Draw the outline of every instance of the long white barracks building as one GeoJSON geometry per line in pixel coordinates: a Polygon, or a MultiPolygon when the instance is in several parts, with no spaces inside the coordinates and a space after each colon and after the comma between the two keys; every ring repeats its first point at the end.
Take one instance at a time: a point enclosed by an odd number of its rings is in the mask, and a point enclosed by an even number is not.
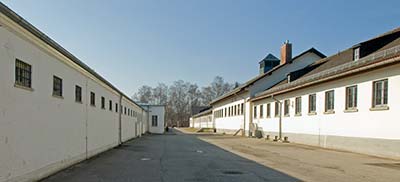
{"type": "MultiPolygon", "coordinates": [[[[371,39],[357,44],[332,56],[326,57],[314,49],[306,51],[298,56],[291,58],[291,45],[287,41],[281,48],[281,61],[272,55],[268,55],[260,64],[260,75],[210,103],[212,107],[211,119],[217,132],[233,133],[251,136],[261,133],[264,137],[268,136],[273,137],[278,136],[287,137],[292,142],[350,151],[392,158],[400,158],[400,123],[398,117],[400,110],[400,42],[400,27],[371,39]]],[[[201,121],[200,117],[204,118],[208,117],[204,113],[192,117],[192,126],[203,126],[193,121],[201,121]]]]}
{"type": "Polygon", "coordinates": [[[123,142],[139,136],[148,131],[148,112],[66,50],[0,2],[0,159],[0,182],[7,181],[35,181],[92,156],[119,145],[123,142]]]}

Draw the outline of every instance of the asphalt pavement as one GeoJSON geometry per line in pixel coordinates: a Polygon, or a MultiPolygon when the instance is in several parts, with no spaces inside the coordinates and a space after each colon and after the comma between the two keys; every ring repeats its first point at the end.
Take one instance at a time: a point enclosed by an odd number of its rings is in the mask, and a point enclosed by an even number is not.
{"type": "Polygon", "coordinates": [[[108,181],[125,182],[184,182],[201,182],[205,181],[218,182],[247,182],[270,181],[300,181],[293,177],[244,158],[199,139],[196,135],[190,135],[182,133],[176,130],[174,130],[164,135],[146,135],[128,142],[116,148],[103,153],[93,158],[80,163],[43,180],[43,182],[104,182],[108,181]]]}

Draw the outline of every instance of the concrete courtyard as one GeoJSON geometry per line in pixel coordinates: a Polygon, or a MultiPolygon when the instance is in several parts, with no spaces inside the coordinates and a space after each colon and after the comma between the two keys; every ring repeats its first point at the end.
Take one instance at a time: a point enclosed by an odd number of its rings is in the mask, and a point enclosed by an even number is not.
{"type": "Polygon", "coordinates": [[[266,140],[210,134],[199,134],[193,133],[189,130],[174,130],[166,135],[150,135],[128,142],[121,146],[58,173],[42,181],[46,182],[59,181],[64,182],[71,181],[139,181],[143,182],[152,181],[177,182],[182,181],[224,181],[229,182],[238,181],[400,181],[400,161],[375,157],[347,152],[330,150],[291,143],[287,144],[270,142],[266,140]]]}

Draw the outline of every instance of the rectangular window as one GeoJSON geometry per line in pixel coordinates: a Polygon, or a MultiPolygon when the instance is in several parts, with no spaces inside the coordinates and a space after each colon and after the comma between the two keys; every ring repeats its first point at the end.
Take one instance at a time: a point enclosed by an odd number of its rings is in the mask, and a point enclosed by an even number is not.
{"type": "Polygon", "coordinates": [[[254,115],[253,118],[257,118],[257,106],[254,106],[254,111],[253,109],[254,113],[253,111],[254,115]]]}
{"type": "Polygon", "coordinates": [[[118,112],[118,103],[116,103],[115,106],[115,112],[119,113],[118,112]]]}
{"type": "Polygon", "coordinates": [[[275,102],[275,117],[279,117],[280,115],[280,106],[279,102],[275,102]]]}
{"type": "Polygon", "coordinates": [[[227,108],[224,108],[224,111],[225,115],[223,116],[227,117],[227,108]]]}
{"type": "Polygon", "coordinates": [[[295,114],[298,116],[300,116],[302,111],[301,104],[302,106],[302,98],[300,97],[296,97],[295,102],[295,114]]]}
{"type": "Polygon", "coordinates": [[[334,111],[334,90],[329,91],[325,92],[325,112],[330,112],[334,111]]]}
{"type": "Polygon", "coordinates": [[[346,87],[346,110],[355,110],[357,107],[357,86],[349,86],[351,87],[346,87]]]}
{"type": "Polygon", "coordinates": [[[75,101],[81,103],[82,101],[82,88],[80,86],[76,85],[75,90],[75,101]]]}
{"type": "Polygon", "coordinates": [[[152,115],[152,125],[153,127],[157,127],[158,125],[158,116],[156,115],[152,115]]]}
{"type": "Polygon", "coordinates": [[[32,79],[31,74],[32,74],[31,65],[28,64],[20,60],[16,59],[15,64],[15,84],[21,86],[29,88],[31,88],[32,79]]]}
{"type": "Polygon", "coordinates": [[[354,61],[356,61],[360,59],[360,47],[353,49],[354,55],[353,54],[354,61]]]}
{"type": "Polygon", "coordinates": [[[315,113],[316,111],[316,94],[310,94],[309,97],[309,108],[308,106],[309,110],[309,113],[315,113]]]}
{"type": "Polygon", "coordinates": [[[271,105],[269,102],[267,105],[267,118],[270,118],[271,116],[271,105]]]}
{"type": "Polygon", "coordinates": [[[381,80],[373,82],[373,98],[372,107],[374,108],[379,107],[383,107],[387,106],[388,102],[388,81],[386,78],[385,80],[381,80]]]}
{"type": "Polygon", "coordinates": [[[63,95],[62,90],[63,90],[62,83],[62,79],[56,76],[53,76],[53,96],[57,96],[62,97],[62,93],[63,95]]]}
{"type": "Polygon", "coordinates": [[[241,105],[241,115],[243,115],[244,111],[243,102],[241,105]]]}
{"type": "Polygon", "coordinates": [[[237,114],[237,106],[235,104],[234,109],[234,116],[238,115],[237,114]]]}
{"type": "Polygon", "coordinates": [[[263,105],[260,105],[260,118],[263,118],[263,105]]]}
{"type": "Polygon", "coordinates": [[[127,112],[127,108],[125,107],[124,107],[124,114],[125,116],[127,112]]]}
{"type": "Polygon", "coordinates": [[[112,111],[112,102],[113,101],[109,100],[109,110],[112,111]]]}
{"type": "Polygon", "coordinates": [[[289,115],[290,117],[290,112],[289,114],[290,110],[290,100],[285,100],[284,103],[284,116],[288,117],[289,115]]]}
{"type": "Polygon", "coordinates": [[[101,97],[101,108],[104,109],[105,109],[105,98],[103,97],[101,97]]]}
{"type": "Polygon", "coordinates": [[[90,94],[90,104],[91,106],[95,106],[95,94],[96,93],[92,92],[90,94]]]}

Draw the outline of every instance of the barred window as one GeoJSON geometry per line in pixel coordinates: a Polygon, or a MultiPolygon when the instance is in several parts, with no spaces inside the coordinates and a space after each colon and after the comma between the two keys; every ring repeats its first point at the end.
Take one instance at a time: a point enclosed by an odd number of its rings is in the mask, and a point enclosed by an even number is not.
{"type": "Polygon", "coordinates": [[[386,79],[384,80],[382,80],[373,82],[373,99],[372,106],[375,107],[382,107],[387,105],[388,101],[388,80],[386,79]]]}
{"type": "Polygon", "coordinates": [[[290,100],[285,100],[284,103],[284,116],[290,116],[290,112],[289,114],[290,110],[290,100]]]}
{"type": "Polygon", "coordinates": [[[267,111],[266,115],[267,113],[267,118],[270,118],[271,116],[271,105],[269,102],[267,105],[267,111]]]}
{"type": "Polygon", "coordinates": [[[15,64],[15,84],[21,86],[31,88],[32,79],[31,74],[32,74],[31,65],[28,64],[20,60],[16,59],[15,64]]]}
{"type": "Polygon", "coordinates": [[[280,106],[279,102],[275,102],[275,117],[279,117],[280,115],[280,106]]]}
{"type": "Polygon", "coordinates": [[[95,94],[96,93],[92,92],[90,94],[90,104],[91,106],[95,106],[95,94]]]}
{"type": "Polygon", "coordinates": [[[58,96],[62,97],[62,93],[63,95],[62,90],[63,90],[62,83],[62,79],[56,76],[53,76],[53,94],[54,96],[58,96]]]}
{"type": "Polygon", "coordinates": [[[351,86],[346,88],[346,110],[355,109],[357,108],[357,86],[351,86]]]}
{"type": "Polygon", "coordinates": [[[82,88],[80,86],[76,85],[75,88],[75,101],[81,103],[82,101],[82,88]]]}
{"type": "Polygon", "coordinates": [[[103,97],[101,97],[101,108],[104,109],[105,109],[105,98],[103,97]]]}
{"type": "Polygon", "coordinates": [[[315,113],[316,111],[316,94],[310,94],[309,97],[309,113],[315,113]]]}
{"type": "Polygon", "coordinates": [[[152,118],[152,125],[153,127],[157,127],[158,125],[158,116],[157,115],[153,115],[152,118]]]}
{"type": "Polygon", "coordinates": [[[295,100],[295,114],[297,115],[301,115],[302,109],[301,107],[302,103],[302,98],[301,97],[297,97],[295,100]]]}
{"type": "Polygon", "coordinates": [[[333,111],[334,109],[334,90],[329,91],[325,92],[325,112],[333,111]]]}

